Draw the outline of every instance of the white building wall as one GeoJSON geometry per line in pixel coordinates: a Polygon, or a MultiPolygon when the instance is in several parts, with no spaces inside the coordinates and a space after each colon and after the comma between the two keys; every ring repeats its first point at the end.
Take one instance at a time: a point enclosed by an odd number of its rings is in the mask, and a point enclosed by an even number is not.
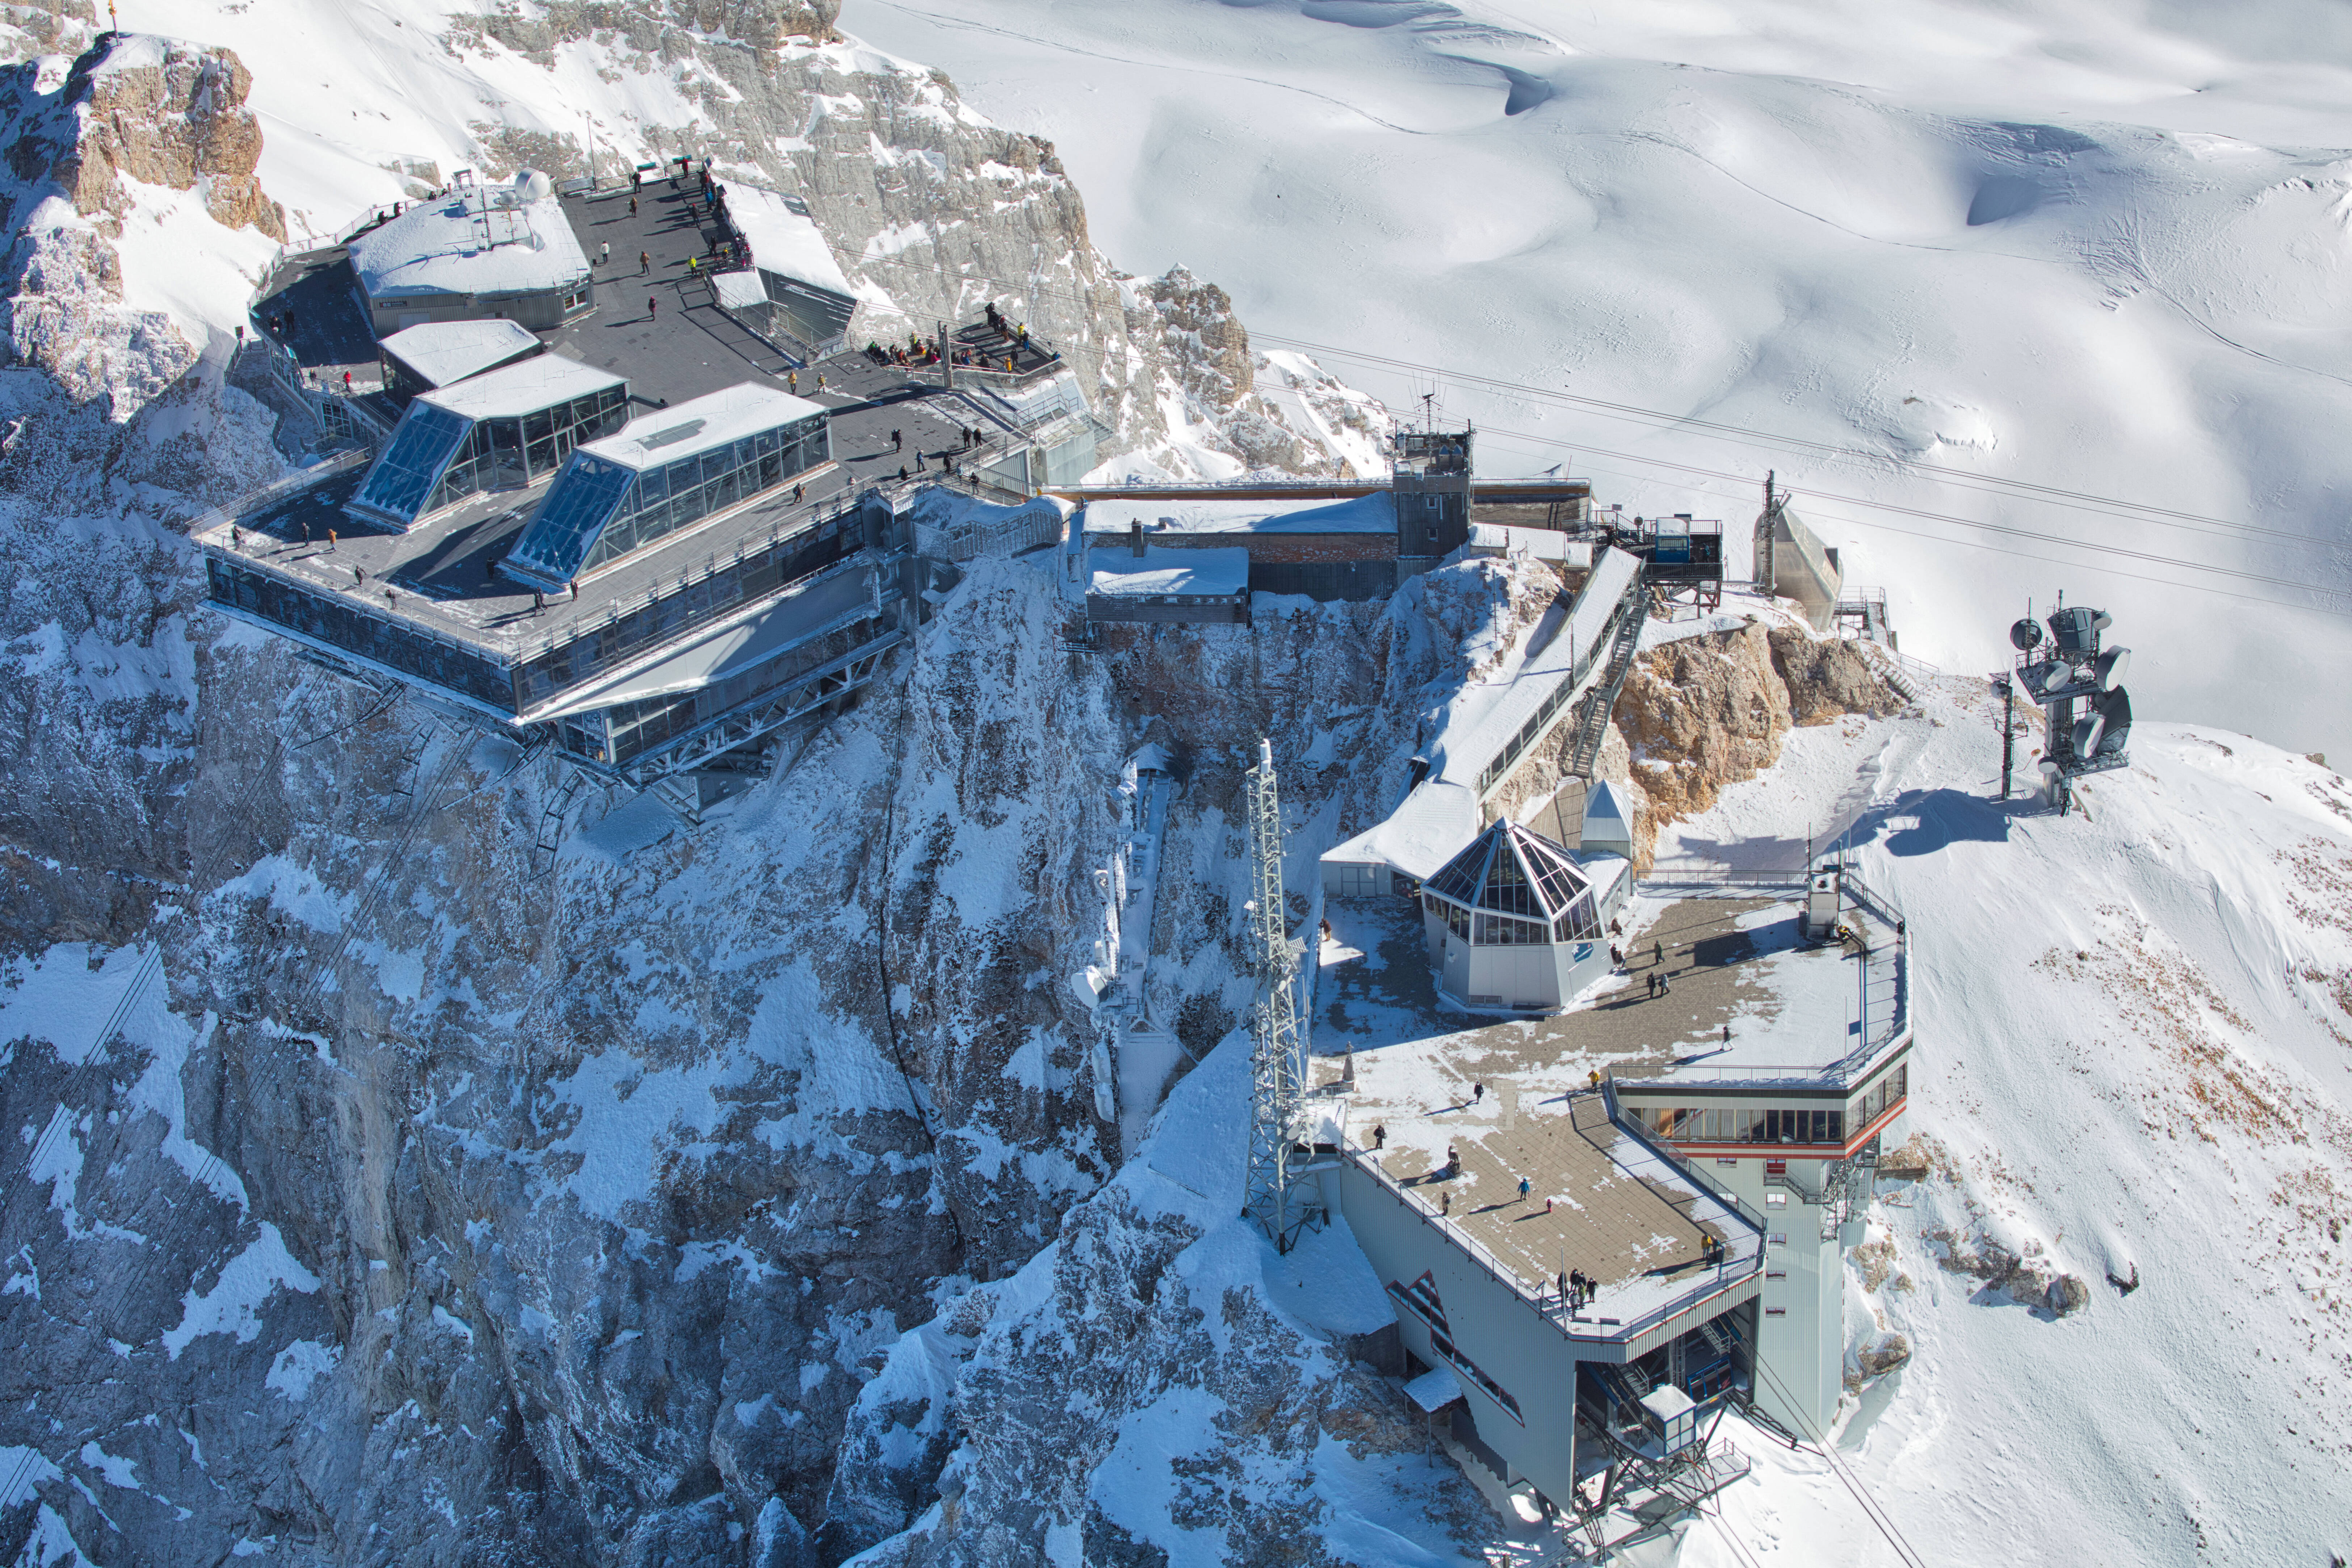
{"type": "MultiPolygon", "coordinates": [[[[1766,1411],[1802,1437],[1826,1434],[1843,1394],[1844,1289],[1843,1249],[1836,1237],[1822,1240],[1822,1207],[1803,1202],[1801,1194],[1766,1180],[1764,1159],[1725,1160],[1699,1155],[1692,1163],[1764,1215],[1768,1236],[1766,1274],[1759,1306],[1758,1355],[1769,1375],[1758,1375],[1753,1394],[1766,1411]],[[1773,1196],[1785,1196],[1782,1206],[1770,1206],[1773,1196]]],[[[1790,1167],[1816,1163],[1791,1160],[1790,1167]]]]}
{"type": "MultiPolygon", "coordinates": [[[[1322,1174],[1325,1201],[1339,1209],[1381,1283],[1408,1285],[1427,1272],[1437,1288],[1454,1343],[1510,1394],[1520,1408],[1516,1417],[1459,1368],[1454,1368],[1483,1441],[1505,1458],[1514,1481],[1524,1478],[1555,1501],[1569,1498],[1574,1471],[1576,1358],[1564,1336],[1509,1288],[1493,1279],[1464,1252],[1443,1238],[1434,1222],[1349,1163],[1322,1174]]],[[[1390,1299],[1406,1347],[1427,1365],[1453,1366],[1432,1344],[1426,1324],[1390,1299]]]]}

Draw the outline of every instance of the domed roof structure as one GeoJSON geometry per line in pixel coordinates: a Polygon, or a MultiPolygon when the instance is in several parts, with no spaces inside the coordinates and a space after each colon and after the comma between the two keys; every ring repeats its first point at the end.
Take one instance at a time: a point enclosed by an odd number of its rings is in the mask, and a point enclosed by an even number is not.
{"type": "Polygon", "coordinates": [[[1424,885],[1423,893],[1478,917],[1471,940],[1477,944],[1510,944],[1590,940],[1600,933],[1591,878],[1567,849],[1507,819],[1493,824],[1424,885]]]}

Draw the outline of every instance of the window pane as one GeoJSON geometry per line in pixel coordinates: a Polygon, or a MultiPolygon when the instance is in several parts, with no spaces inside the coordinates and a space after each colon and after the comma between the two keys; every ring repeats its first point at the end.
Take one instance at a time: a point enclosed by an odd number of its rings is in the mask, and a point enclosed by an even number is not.
{"type": "Polygon", "coordinates": [[[575,453],[511,554],[517,564],[556,581],[568,581],[578,574],[606,523],[618,511],[630,485],[631,472],[625,466],[583,453],[575,453]]]}
{"type": "Polygon", "coordinates": [[[355,497],[356,503],[392,514],[404,523],[414,521],[429,491],[469,430],[469,422],[458,416],[419,400],[409,405],[385,448],[355,497]]]}

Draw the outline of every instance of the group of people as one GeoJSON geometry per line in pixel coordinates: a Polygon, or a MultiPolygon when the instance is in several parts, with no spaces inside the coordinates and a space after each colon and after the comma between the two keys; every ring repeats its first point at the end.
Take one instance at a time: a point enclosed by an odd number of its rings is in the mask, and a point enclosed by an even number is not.
{"type": "Polygon", "coordinates": [[[1559,1275],[1557,1281],[1560,1296],[1570,1312],[1581,1310],[1597,1295],[1598,1282],[1577,1268],[1559,1275]]]}

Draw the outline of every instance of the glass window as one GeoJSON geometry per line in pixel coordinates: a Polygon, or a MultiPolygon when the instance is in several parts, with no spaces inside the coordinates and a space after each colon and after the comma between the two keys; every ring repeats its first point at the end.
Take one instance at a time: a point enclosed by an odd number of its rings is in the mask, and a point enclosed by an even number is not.
{"type": "Polygon", "coordinates": [[[445,468],[468,433],[468,422],[457,415],[419,400],[409,405],[386,447],[371,470],[353,500],[356,505],[391,514],[404,524],[413,521],[445,468]]]}
{"type": "Polygon", "coordinates": [[[1522,914],[1539,914],[1544,912],[1517,858],[1499,837],[1495,854],[1491,857],[1486,879],[1478,903],[1484,908],[1522,914]]]}
{"type": "Polygon", "coordinates": [[[1475,901],[1477,890],[1484,880],[1486,858],[1492,847],[1492,837],[1484,837],[1475,841],[1447,864],[1428,885],[1432,889],[1457,902],[1467,904],[1475,901]]]}
{"type": "Polygon", "coordinates": [[[586,453],[575,453],[510,556],[519,566],[557,582],[569,581],[578,574],[603,529],[620,506],[633,476],[626,467],[586,453]]]}

